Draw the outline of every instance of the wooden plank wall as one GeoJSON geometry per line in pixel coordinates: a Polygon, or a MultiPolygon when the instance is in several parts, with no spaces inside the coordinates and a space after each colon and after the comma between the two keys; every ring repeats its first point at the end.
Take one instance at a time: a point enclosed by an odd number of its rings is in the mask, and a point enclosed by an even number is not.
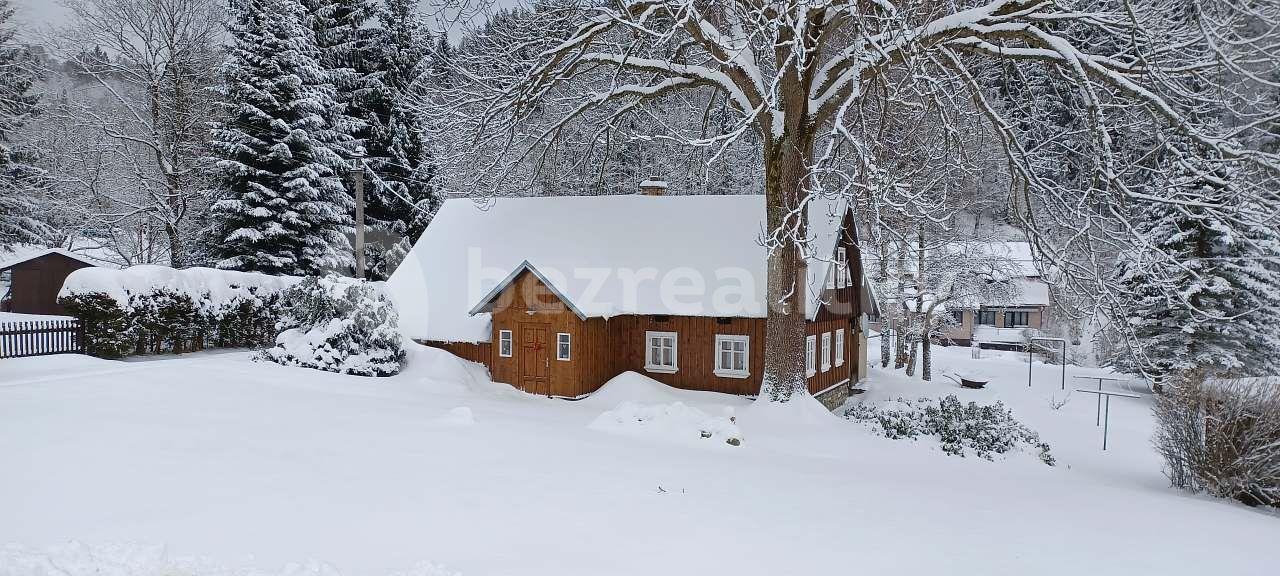
{"type": "Polygon", "coordinates": [[[441,342],[437,342],[420,340],[416,340],[417,343],[445,350],[463,359],[483,364],[489,367],[490,361],[491,347],[490,343],[441,342]]]}
{"type": "Polygon", "coordinates": [[[57,302],[57,296],[66,278],[73,271],[90,265],[57,253],[51,253],[17,265],[12,268],[12,293],[11,312],[47,315],[62,315],[66,312],[57,302]]]}
{"type": "Polygon", "coordinates": [[[512,330],[514,339],[518,340],[521,324],[536,323],[545,325],[548,335],[550,371],[549,390],[525,390],[531,393],[573,398],[586,394],[598,388],[608,362],[609,349],[602,326],[604,319],[581,320],[548,288],[534,275],[526,271],[516,278],[508,289],[500,296],[493,312],[492,343],[490,370],[495,381],[511,384],[520,389],[519,341],[514,342],[512,357],[502,357],[497,353],[499,330],[512,330]],[[557,333],[570,333],[571,352],[569,361],[556,359],[557,333]]]}
{"type": "Polygon", "coordinates": [[[765,320],[761,318],[731,318],[728,324],[719,324],[716,318],[671,316],[662,322],[652,316],[622,316],[611,318],[608,322],[614,361],[614,374],[632,370],[674,387],[685,389],[711,391],[742,395],[757,395],[762,381],[765,335],[765,320]],[[749,337],[748,363],[750,376],[746,378],[721,377],[714,374],[715,334],[744,335],[749,337]],[[645,370],[645,356],[648,350],[644,335],[648,331],[677,332],[677,373],[649,372],[645,370]]]}
{"type": "Polygon", "coordinates": [[[856,348],[854,344],[855,334],[851,331],[850,320],[846,318],[834,318],[807,323],[806,335],[816,335],[815,350],[816,357],[815,362],[816,374],[808,379],[810,393],[816,394],[849,378],[850,368],[856,366],[856,348]],[[836,344],[834,332],[842,327],[846,330],[845,337],[845,363],[840,366],[835,366],[835,348],[836,344]],[[822,371],[822,333],[831,333],[832,349],[831,355],[832,365],[828,371],[822,371]]]}

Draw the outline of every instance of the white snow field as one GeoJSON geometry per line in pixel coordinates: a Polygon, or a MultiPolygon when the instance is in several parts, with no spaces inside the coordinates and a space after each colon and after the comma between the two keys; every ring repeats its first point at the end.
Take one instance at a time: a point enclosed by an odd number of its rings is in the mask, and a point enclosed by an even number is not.
{"type": "MultiPolygon", "coordinates": [[[[964,390],[944,379],[928,384],[875,370],[863,401],[953,393],[962,399],[1003,400],[1050,443],[1059,465],[1049,468],[1028,452],[993,461],[947,456],[926,441],[887,440],[805,401],[781,408],[723,395],[672,390],[633,374],[616,380],[594,396],[577,402],[532,397],[486,380],[483,371],[440,352],[414,346],[407,371],[393,378],[361,378],[251,361],[248,351],[126,363],[62,356],[0,361],[0,544],[0,576],[203,576],[216,574],[361,575],[545,575],[1016,574],[1020,575],[1187,574],[1274,575],[1280,562],[1280,517],[1236,504],[1183,494],[1168,487],[1148,440],[1152,427],[1147,400],[1112,400],[1111,449],[1102,454],[1093,398],[1077,393],[1059,411],[1050,407],[1050,396],[1060,397],[1057,366],[1036,365],[1036,387],[1026,388],[1026,363],[1012,355],[970,361],[968,349],[937,349],[937,371],[985,372],[995,378],[985,391],[964,390]]],[[[1099,371],[1071,368],[1067,376],[1099,371]]]]}

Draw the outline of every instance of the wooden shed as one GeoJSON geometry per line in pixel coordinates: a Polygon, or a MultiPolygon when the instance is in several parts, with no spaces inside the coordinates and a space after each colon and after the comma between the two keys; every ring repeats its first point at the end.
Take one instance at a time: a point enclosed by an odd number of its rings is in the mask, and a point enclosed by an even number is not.
{"type": "MultiPolygon", "coordinates": [[[[634,371],[674,387],[751,396],[758,394],[764,377],[766,252],[758,240],[765,208],[763,196],[656,196],[650,193],[635,196],[504,198],[484,206],[465,199],[447,201],[388,285],[400,311],[400,325],[416,340],[487,366],[493,379],[534,394],[571,399],[585,397],[622,372],[634,371]]],[[[814,202],[808,213],[813,256],[807,260],[805,300],[810,391],[830,406],[841,404],[854,383],[866,375],[865,312],[870,304],[850,210],[841,202],[814,202]]]]}
{"type": "Polygon", "coordinates": [[[0,311],[31,314],[60,315],[66,313],[57,302],[57,297],[65,279],[75,270],[100,264],[58,248],[47,248],[17,254],[0,263],[0,276],[8,276],[7,288],[0,296],[0,311]]]}

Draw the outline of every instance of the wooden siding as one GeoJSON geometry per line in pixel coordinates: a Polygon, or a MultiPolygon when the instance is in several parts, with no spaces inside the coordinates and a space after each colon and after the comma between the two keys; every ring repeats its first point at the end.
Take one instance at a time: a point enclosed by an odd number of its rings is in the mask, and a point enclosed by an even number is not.
{"type": "Polygon", "coordinates": [[[710,391],[741,395],[755,395],[759,393],[763,371],[765,322],[764,318],[730,318],[725,325],[713,317],[687,317],[622,316],[612,318],[607,322],[614,351],[614,374],[629,370],[640,373],[676,388],[710,391]],[[714,373],[716,334],[748,336],[748,378],[720,377],[714,373]],[[648,331],[673,332],[677,334],[677,371],[670,373],[648,371],[645,367],[647,350],[646,335],[648,331]]]}
{"type": "Polygon", "coordinates": [[[463,359],[488,366],[491,360],[490,355],[491,343],[480,343],[446,342],[436,342],[417,340],[418,343],[445,350],[463,359]]]}
{"type": "Polygon", "coordinates": [[[603,339],[606,333],[598,325],[603,319],[580,319],[547,287],[533,274],[527,271],[520,274],[497,300],[493,314],[489,368],[494,381],[511,384],[533,394],[575,398],[596,390],[603,382],[604,366],[608,366],[608,345],[603,339]],[[547,334],[546,356],[535,359],[525,358],[535,350],[526,351],[520,335],[536,328],[545,329],[547,334]],[[522,373],[522,359],[526,371],[534,369],[531,363],[543,362],[548,374],[546,387],[521,383],[530,375],[522,373]],[[511,330],[513,339],[512,357],[503,357],[497,353],[500,330],[511,330]],[[570,360],[559,360],[556,356],[557,336],[560,332],[570,334],[570,360]]]}
{"type": "Polygon", "coordinates": [[[857,339],[849,318],[832,318],[807,323],[805,334],[815,336],[815,374],[808,379],[809,391],[814,394],[821,392],[835,385],[848,380],[851,367],[855,366],[857,361],[857,339]],[[832,366],[829,370],[823,372],[822,355],[822,337],[823,333],[830,333],[832,366]],[[844,345],[845,353],[843,365],[835,366],[836,350],[836,341],[835,332],[841,328],[845,329],[844,345]]]}
{"type": "Polygon", "coordinates": [[[66,278],[72,271],[91,265],[55,252],[25,261],[16,265],[11,268],[11,300],[8,306],[8,311],[19,313],[53,315],[62,315],[66,312],[57,302],[57,296],[66,278]]]}

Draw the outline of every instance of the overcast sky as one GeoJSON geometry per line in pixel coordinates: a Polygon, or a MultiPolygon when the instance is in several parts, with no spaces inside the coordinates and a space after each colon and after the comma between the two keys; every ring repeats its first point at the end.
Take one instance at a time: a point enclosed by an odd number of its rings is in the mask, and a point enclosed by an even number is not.
{"type": "MultiPolygon", "coordinates": [[[[67,9],[62,6],[62,0],[10,0],[16,11],[15,20],[20,24],[19,35],[25,39],[33,38],[33,32],[65,24],[69,13],[67,9]]],[[[510,6],[520,4],[522,0],[493,0],[493,6],[510,6]]],[[[439,3],[433,3],[426,0],[420,0],[422,6],[439,6],[439,3]]],[[[450,36],[454,36],[453,27],[450,36]]]]}
{"type": "Polygon", "coordinates": [[[65,18],[67,13],[60,0],[10,0],[16,11],[15,19],[21,24],[42,27],[49,24],[60,25],[65,18]]]}

